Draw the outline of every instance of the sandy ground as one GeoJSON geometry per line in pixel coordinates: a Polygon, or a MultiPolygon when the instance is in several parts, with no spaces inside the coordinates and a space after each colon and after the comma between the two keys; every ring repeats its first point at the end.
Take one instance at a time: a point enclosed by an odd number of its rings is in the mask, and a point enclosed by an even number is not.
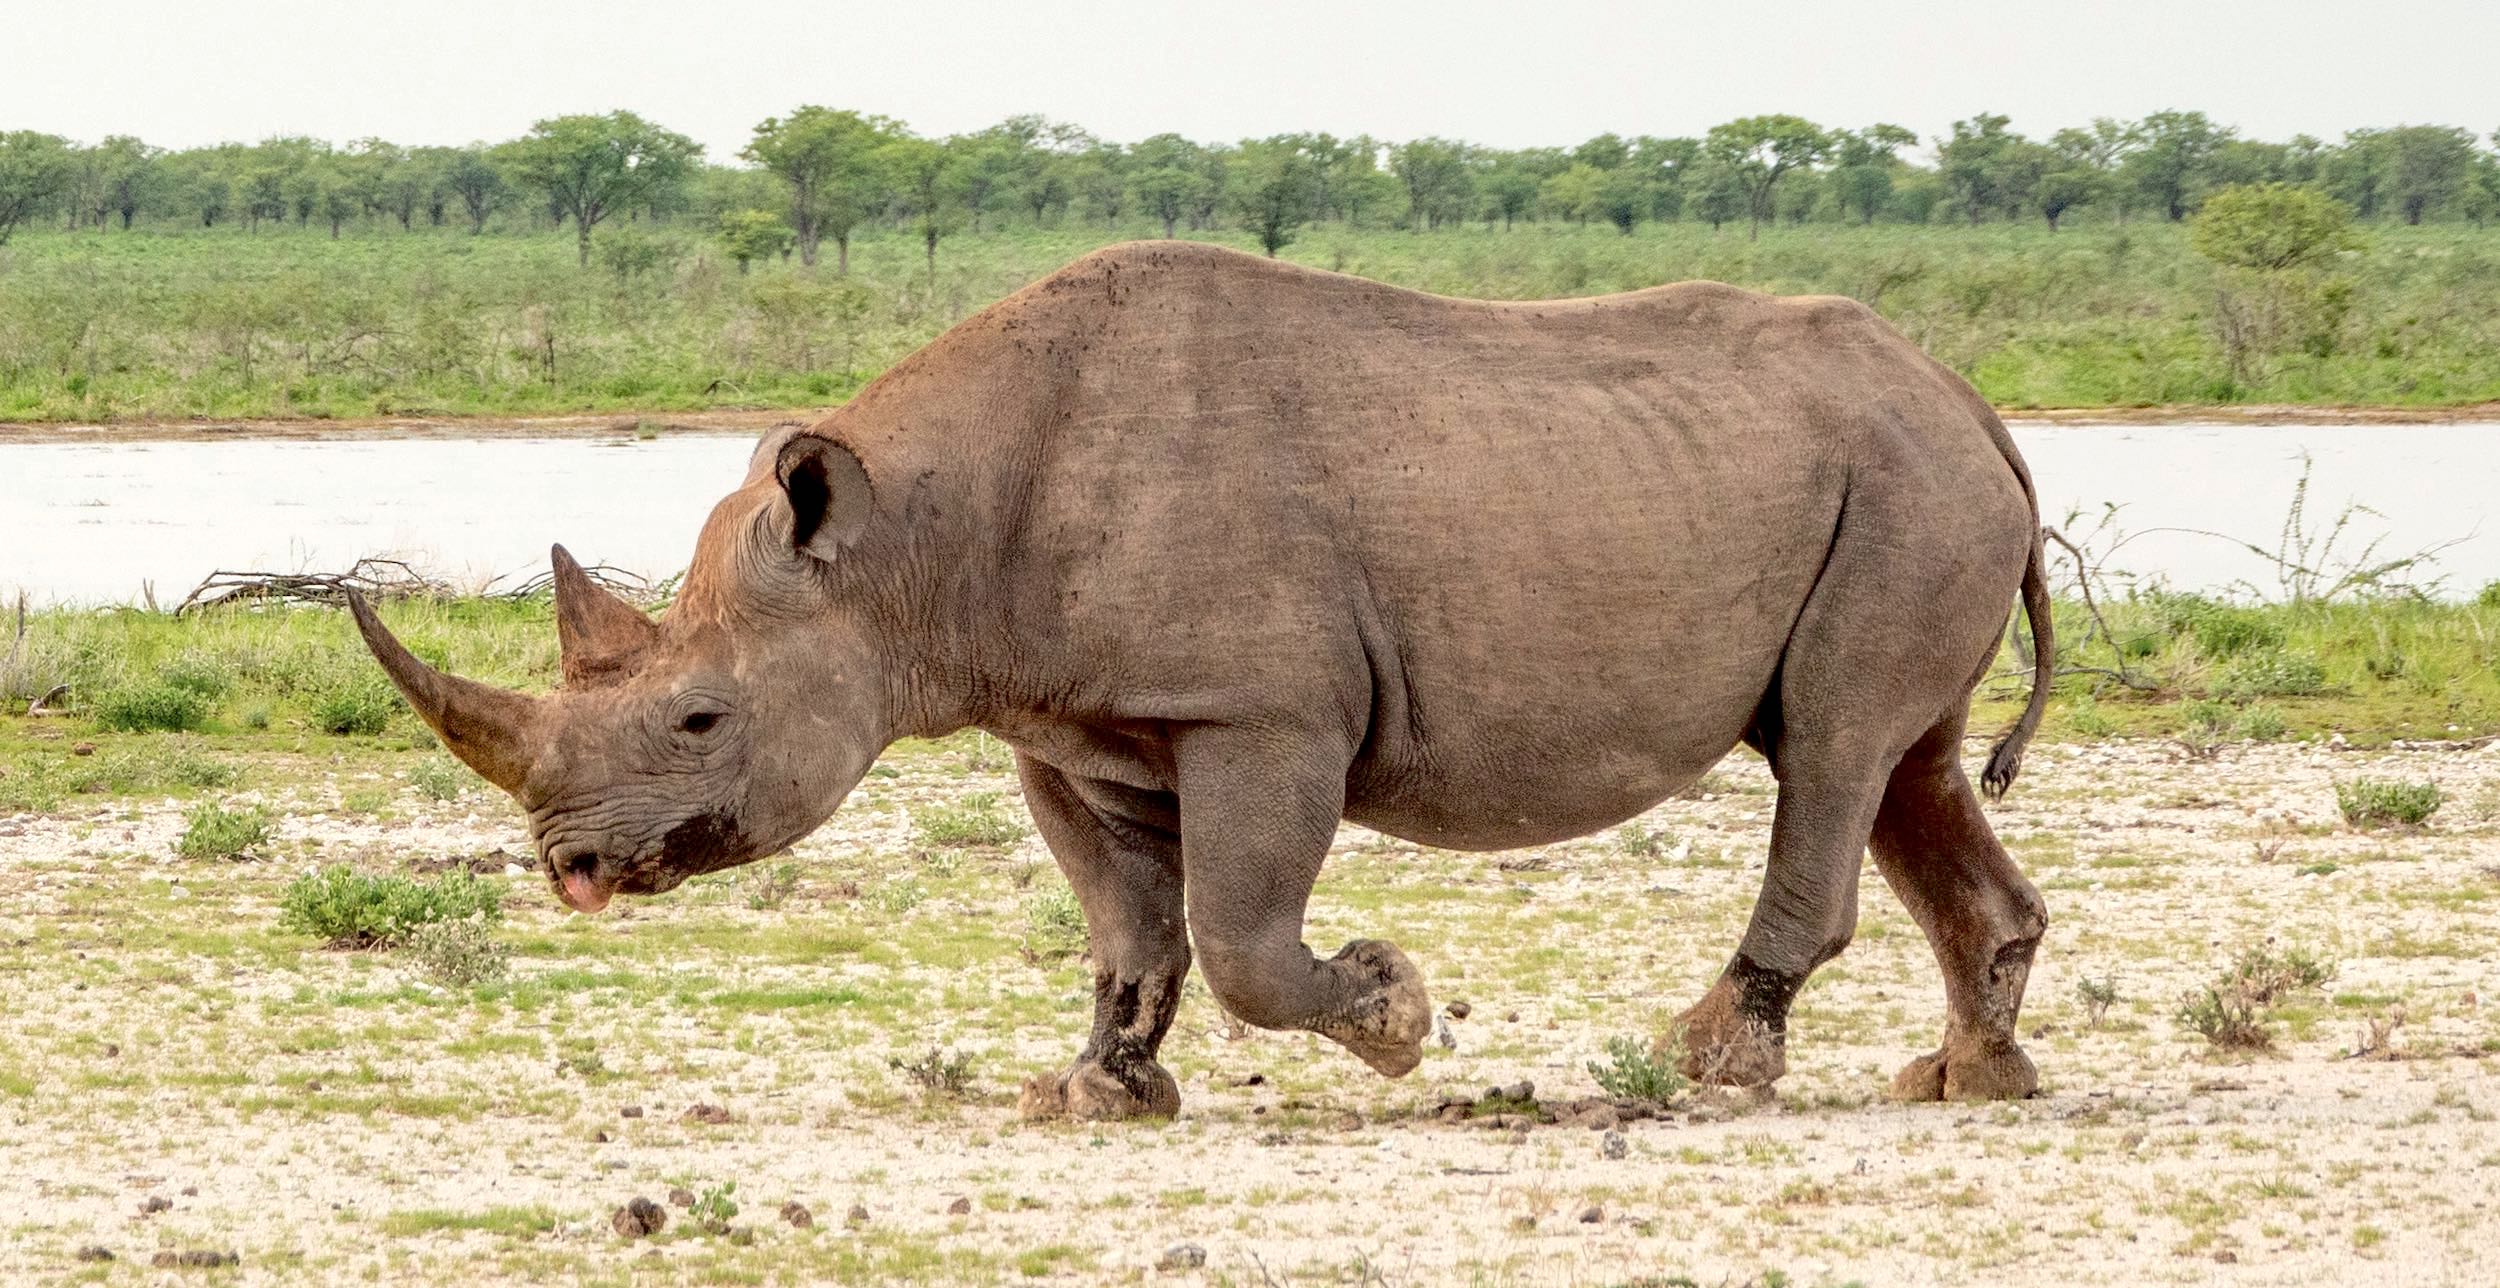
{"type": "Polygon", "coordinates": [[[1036,841],[961,853],[916,841],[934,810],[967,802],[1023,816],[997,745],[959,742],[893,764],[799,852],[794,886],[770,898],[751,868],[597,920],[564,915],[533,875],[508,878],[513,983],[459,991],[431,986],[396,954],[330,953],[275,928],[279,889],[317,860],[396,866],[525,850],[517,820],[498,797],[429,804],[404,787],[377,812],[369,783],[310,761],[267,770],[287,817],[271,853],[244,864],[173,859],[178,803],[120,802],[0,822],[0,1203],[0,1281],[815,1282],[2238,1284],[2486,1285],[2500,1281],[2500,1020],[2488,1008],[2500,935],[2499,749],[2359,753],[2318,746],[2246,747],[2200,762],[2148,743],[2041,748],[1995,821],[2048,897],[2052,917],[2023,1024],[2045,1085],[2036,1100],[1984,1106],[1893,1105],[1880,1097],[1892,1069],[1934,1042],[1942,1012],[1933,959],[1869,866],[1859,940],[1800,999],[1776,1096],[1688,1095],[1663,1122],[1500,1129],[1427,1120],[1444,1093],[1530,1080],[1549,1103],[1593,1093],[1588,1064],[1610,1036],[1650,1033],[1703,988],[1734,943],[1759,881],[1772,787],[1760,763],[1737,760],[1622,833],[1507,855],[1448,855],[1347,828],[1312,909],[1315,946],[1375,933],[1402,943],[1446,1002],[1467,1003],[1415,1076],[1393,1084],[1306,1035],[1238,1034],[1195,988],[1165,1051],[1186,1103],[1170,1124],[1023,1125],[1013,1109],[1017,1080],[1074,1052],[1088,1006],[1082,963],[1032,949],[1031,902],[1055,880],[1036,841]],[[2266,941],[2334,958],[2334,978],[2277,1008],[2271,1053],[2221,1055],[2174,1019],[2181,995],[2266,941]],[[2336,819],[2334,782],[2363,774],[2438,780],[2451,799],[2423,830],[2357,833],[2336,819]],[[741,1213],[717,1236],[677,1209],[657,1239],[621,1240],[609,1223],[619,1204],[733,1182],[741,1213]],[[968,1095],[924,1094],[887,1063],[938,1046],[973,1057],[968,1095]],[[228,1270],[150,1268],[182,1251],[237,1254],[228,1270]],[[2092,1026],[2077,985],[2110,980],[2119,1000],[2092,1026]],[[2402,1019],[2376,1058],[2357,1058],[2372,1023],[2402,1019]]]}

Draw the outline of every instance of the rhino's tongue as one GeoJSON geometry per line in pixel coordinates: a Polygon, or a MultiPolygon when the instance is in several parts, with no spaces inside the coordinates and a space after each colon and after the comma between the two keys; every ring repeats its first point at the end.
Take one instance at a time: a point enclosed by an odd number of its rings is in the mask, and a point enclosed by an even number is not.
{"type": "Polygon", "coordinates": [[[589,873],[581,870],[571,870],[564,873],[561,892],[566,903],[581,913],[596,913],[604,909],[611,899],[610,892],[600,887],[589,873]]]}

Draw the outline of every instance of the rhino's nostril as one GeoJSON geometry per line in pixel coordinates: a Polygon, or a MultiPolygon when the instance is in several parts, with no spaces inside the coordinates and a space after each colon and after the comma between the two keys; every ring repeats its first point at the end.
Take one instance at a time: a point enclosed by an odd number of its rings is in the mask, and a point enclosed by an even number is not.
{"type": "Polygon", "coordinates": [[[559,876],[578,876],[586,878],[595,876],[599,863],[597,855],[588,853],[578,853],[559,861],[559,876]]]}

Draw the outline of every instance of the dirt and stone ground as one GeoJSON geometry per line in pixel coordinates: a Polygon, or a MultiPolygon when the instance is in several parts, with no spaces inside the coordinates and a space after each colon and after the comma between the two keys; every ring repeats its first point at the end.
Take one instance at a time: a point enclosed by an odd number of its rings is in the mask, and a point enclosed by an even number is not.
{"type": "Polygon", "coordinates": [[[1064,1061],[1082,1039],[1089,997],[1054,871],[1023,819],[1004,749],[974,736],[899,750],[799,852],[592,920],[563,913],[534,874],[505,875],[510,977],[462,989],[434,985],[406,954],[329,952],[276,924],[285,883],[324,861],[400,870],[525,856],[518,816],[491,792],[428,801],[394,758],[255,757],[243,785],[282,812],[277,838],[244,862],[174,858],[184,801],[92,798],[0,824],[0,1281],[15,1282],[824,1282],[2214,1284],[2484,1285],[2500,1281],[2500,983],[2500,750],[2351,752],[2327,746],[2248,746],[2199,761],[2150,742],[2043,747],[1996,818],[2053,911],[2023,1026],[2045,1082],[2036,1100],[1983,1106],[1893,1105],[1880,1097],[1891,1071],[1935,1040],[1942,1009],[1932,958],[1869,866],[1858,941],[1802,995],[1777,1096],[1686,1095],[1665,1117],[1603,1129],[1438,1120],[1444,1096],[1526,1081],[1549,1103],[1587,1097],[1607,1038],[1652,1033],[1705,987],[1736,939],[1759,881],[1772,801],[1767,772],[1744,758],[1622,831],[1530,852],[1452,855],[1347,828],[1313,906],[1314,945],[1374,934],[1402,943],[1460,1017],[1411,1079],[1389,1084],[1315,1038],[1238,1031],[1194,983],[1166,1052],[1187,1103],[1170,1124],[1024,1124],[1013,1111],[1019,1079],[1064,1061]],[[2267,942],[2333,959],[2332,980],[2276,1004],[2270,1053],[2223,1055],[2176,1020],[2181,996],[2267,942]],[[2450,801],[2423,829],[2357,833],[2337,818],[2334,782],[2364,774],[2438,780],[2450,801]],[[936,1051],[969,1060],[963,1093],[923,1089],[901,1068],[936,1051]],[[639,1196],[667,1214],[657,1235],[621,1238],[611,1216],[639,1196]],[[723,1234],[668,1201],[676,1189],[737,1204],[723,1234]],[[2118,994],[2096,1026],[2081,993],[2087,979],[2118,994]]]}

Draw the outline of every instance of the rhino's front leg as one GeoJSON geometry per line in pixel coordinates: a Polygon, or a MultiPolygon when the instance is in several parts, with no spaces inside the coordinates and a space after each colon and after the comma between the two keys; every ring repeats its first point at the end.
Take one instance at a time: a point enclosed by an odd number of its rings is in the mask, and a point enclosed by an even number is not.
{"type": "Polygon", "coordinates": [[[1042,836],[1070,882],[1086,915],[1095,992],[1093,1027],[1087,1046],[1069,1068],[1027,1081],[1019,1106],[1026,1118],[1120,1119],[1174,1115],[1180,1106],[1177,1083],[1155,1058],[1176,1011],[1191,956],[1184,921],[1179,845],[1171,797],[1104,782],[1074,779],[1029,756],[1017,758],[1026,799],[1042,836]]]}
{"type": "Polygon", "coordinates": [[[1306,903],[1342,813],[1349,752],[1321,738],[1282,732],[1211,729],[1194,732],[1178,750],[1181,826],[1190,933],[1209,988],[1230,1012],[1258,1028],[1314,1031],[1345,1046],[1386,1077],[1404,1076],[1420,1063],[1422,1041],[1431,1028],[1431,1007],[1419,973],[1398,948],[1382,940],[1355,940],[1327,960],[1314,956],[1302,939],[1306,903]]]}

